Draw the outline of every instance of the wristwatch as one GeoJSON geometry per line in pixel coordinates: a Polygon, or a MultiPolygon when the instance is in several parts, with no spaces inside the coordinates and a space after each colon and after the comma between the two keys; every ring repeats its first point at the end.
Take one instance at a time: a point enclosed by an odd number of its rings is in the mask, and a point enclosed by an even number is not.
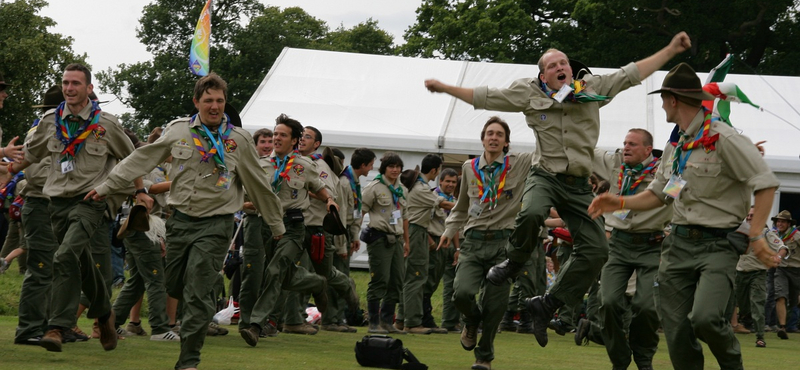
{"type": "Polygon", "coordinates": [[[149,194],[146,188],[142,188],[140,189],[136,189],[134,193],[134,196],[138,196],[137,195],[142,193],[145,194],[149,194]]]}

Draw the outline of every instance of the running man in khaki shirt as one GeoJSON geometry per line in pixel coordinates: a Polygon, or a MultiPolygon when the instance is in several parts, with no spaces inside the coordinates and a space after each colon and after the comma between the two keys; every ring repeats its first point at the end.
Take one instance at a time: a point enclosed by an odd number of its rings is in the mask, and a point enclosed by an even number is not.
{"type": "Polygon", "coordinates": [[[269,187],[266,175],[260,168],[252,138],[247,131],[232,125],[229,117],[224,112],[227,96],[227,83],[218,75],[212,73],[197,80],[192,98],[199,114],[171,122],[161,137],[153,143],[139,148],[115,168],[105,182],[86,196],[98,199],[123,187],[133,178],[147,174],[171,155],[173,159],[170,173],[172,181],[168,203],[176,209],[167,223],[166,285],[168,294],[184,302],[184,309],[180,335],[182,348],[175,369],[193,369],[197,367],[210,319],[215,313],[213,288],[227,251],[234,227],[233,214],[242,208],[245,188],[254,204],[270,227],[275,238],[280,238],[285,231],[280,214],[281,204],[269,187]]]}
{"type": "Polygon", "coordinates": [[[465,239],[461,245],[456,272],[452,301],[463,316],[465,327],[461,334],[461,345],[467,351],[474,350],[475,362],[472,369],[490,369],[494,356],[494,339],[507,304],[510,282],[504,280],[500,285],[488,284],[486,276],[488,269],[506,258],[507,239],[514,227],[514,220],[519,209],[520,203],[532,153],[508,154],[511,132],[508,124],[497,117],[491,117],[484,126],[480,136],[485,150],[480,157],[465,162],[462,166],[462,180],[458,199],[445,223],[446,229],[439,242],[439,248],[447,248],[458,231],[463,227],[465,239]],[[483,330],[481,340],[477,340],[478,327],[482,324],[483,330]],[[476,300],[476,294],[480,297],[480,305],[476,300]]]}
{"type": "Polygon", "coordinates": [[[651,93],[660,93],[667,120],[678,124],[681,138],[675,146],[668,144],[663,155],[664,159],[647,191],[631,196],[603,195],[595,198],[588,210],[593,217],[620,209],[647,210],[667,205],[673,208],[671,232],[663,242],[655,295],[673,367],[681,369],[703,368],[702,346],[696,341],[699,336],[706,342],[722,369],[742,369],[742,358],[739,344],[724,314],[732,291],[736,264],[740,255],[750,247],[765,265],[776,266],[779,259],[768,247],[759,228],[751,228],[749,246],[745,235],[734,233],[750,209],[750,196],[755,195],[753,225],[764,225],[779,183],[751,141],[723,122],[712,120],[710,111],[701,105],[702,100],[714,100],[713,96],[703,91],[700,81],[691,67],[681,62],[665,76],[662,88],[651,93]]]}
{"type": "Polygon", "coordinates": [[[536,154],[532,160],[522,204],[508,248],[508,258],[489,272],[489,282],[499,284],[516,276],[537,247],[539,231],[548,215],[551,207],[555,207],[574,235],[574,261],[567,265],[547,294],[530,299],[526,302],[533,318],[535,338],[541,347],[547,345],[547,325],[557,309],[565,304],[576,304],[582,301],[585,293],[593,281],[585,276],[597,276],[608,257],[608,245],[602,220],[592,220],[585,211],[593,196],[587,179],[591,174],[592,160],[599,133],[599,109],[624,90],[638,84],[675,56],[691,47],[689,36],[682,32],[673,37],[669,45],[647,58],[627,65],[609,75],[597,76],[588,74],[579,79],[579,70],[572,68],[567,55],[556,49],[547,50],[539,60],[539,77],[520,79],[503,89],[480,87],[474,89],[448,85],[435,80],[425,80],[425,86],[432,92],[445,92],[480,109],[523,113],[536,138],[536,154]]]}

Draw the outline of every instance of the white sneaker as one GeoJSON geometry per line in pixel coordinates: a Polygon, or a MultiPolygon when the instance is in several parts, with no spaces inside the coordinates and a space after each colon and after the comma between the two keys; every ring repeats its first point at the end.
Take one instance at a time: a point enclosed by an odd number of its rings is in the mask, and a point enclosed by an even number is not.
{"type": "Polygon", "coordinates": [[[181,339],[179,335],[171,331],[167,331],[167,332],[160,334],[155,334],[151,335],[150,340],[153,341],[180,341],[181,339]]]}
{"type": "Polygon", "coordinates": [[[131,337],[136,336],[136,334],[128,331],[125,329],[121,327],[117,327],[116,330],[117,335],[120,337],[131,337]]]}
{"type": "Polygon", "coordinates": [[[3,274],[8,268],[10,264],[3,258],[0,258],[0,274],[3,274]]]}

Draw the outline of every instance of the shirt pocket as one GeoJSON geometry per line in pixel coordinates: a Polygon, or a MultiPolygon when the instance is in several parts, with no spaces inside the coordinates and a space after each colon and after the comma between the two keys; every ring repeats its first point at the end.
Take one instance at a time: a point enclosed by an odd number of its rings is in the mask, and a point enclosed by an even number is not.
{"type": "Polygon", "coordinates": [[[288,186],[292,189],[298,190],[303,189],[305,184],[305,180],[304,178],[296,177],[290,177],[290,178],[287,183],[288,186]]]}
{"type": "Polygon", "coordinates": [[[47,148],[50,153],[60,153],[63,149],[63,145],[59,140],[55,138],[51,138],[47,143],[47,148]]]}
{"type": "Polygon", "coordinates": [[[694,195],[699,198],[717,199],[722,193],[716,185],[719,180],[717,179],[721,172],[721,163],[715,162],[701,162],[699,163],[694,163],[691,167],[687,166],[687,170],[690,170],[694,178],[693,180],[694,184],[689,183],[688,185],[692,186],[691,190],[694,195]]]}
{"type": "Polygon", "coordinates": [[[106,161],[106,157],[108,153],[108,148],[106,144],[102,142],[86,142],[83,150],[85,154],[81,159],[87,167],[86,168],[91,170],[92,169],[96,170],[104,167],[106,161]]]}
{"type": "Polygon", "coordinates": [[[192,156],[193,152],[193,149],[188,147],[176,146],[171,149],[171,155],[172,155],[174,159],[184,160],[188,160],[192,156]]]}

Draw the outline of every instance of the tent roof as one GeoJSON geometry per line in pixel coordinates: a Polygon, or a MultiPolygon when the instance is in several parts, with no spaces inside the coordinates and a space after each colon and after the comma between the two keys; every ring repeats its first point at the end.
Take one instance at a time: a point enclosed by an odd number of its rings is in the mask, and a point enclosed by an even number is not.
{"type": "MultiPolygon", "coordinates": [[[[249,130],[273,126],[275,117],[283,112],[323,132],[324,145],[352,148],[362,146],[386,150],[472,154],[482,150],[477,136],[489,116],[498,115],[508,122],[512,130],[511,141],[513,151],[532,151],[535,147],[535,139],[522,114],[475,110],[470,105],[444,94],[431,94],[422,86],[425,79],[436,78],[446,83],[469,87],[484,85],[499,87],[508,86],[513,80],[539,73],[536,65],[507,64],[398,57],[286,48],[241,113],[244,127],[249,130]]],[[[745,104],[732,104],[731,119],[735,127],[754,141],[767,140],[766,148],[767,158],[774,170],[784,166],[792,172],[799,172],[800,132],[783,120],[800,127],[800,114],[785,97],[794,96],[792,87],[800,85],[800,77],[741,75],[729,74],[725,81],[737,83],[741,90],[767,111],[762,111],[745,104]]],[[[657,148],[662,148],[674,126],[666,122],[659,95],[646,95],[660,86],[667,72],[658,71],[636,86],[621,93],[608,105],[601,109],[601,127],[598,147],[612,149],[620,146],[628,129],[639,126],[653,132],[657,148]]],[[[593,74],[604,74],[614,70],[591,67],[593,74]]],[[[698,73],[702,81],[707,73],[698,73]]]]}

